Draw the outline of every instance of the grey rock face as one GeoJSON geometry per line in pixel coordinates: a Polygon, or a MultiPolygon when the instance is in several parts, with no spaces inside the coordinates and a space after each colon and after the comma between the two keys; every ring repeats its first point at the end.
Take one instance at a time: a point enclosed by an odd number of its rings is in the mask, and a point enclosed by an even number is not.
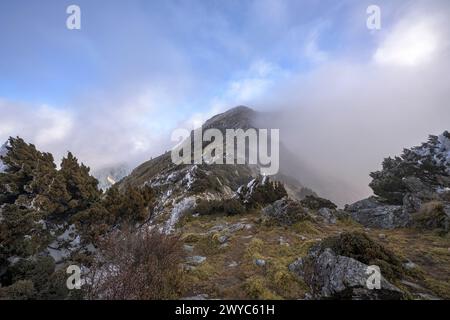
{"type": "Polygon", "coordinates": [[[445,213],[448,217],[449,219],[450,217],[450,202],[449,204],[445,204],[443,207],[444,214],[445,213]]]}
{"type": "Polygon", "coordinates": [[[331,224],[335,224],[336,222],[336,217],[334,213],[334,210],[327,208],[320,208],[317,213],[326,223],[331,224]]]}
{"type": "Polygon", "coordinates": [[[373,197],[371,197],[357,202],[351,205],[347,205],[345,210],[351,213],[352,218],[366,227],[377,228],[391,229],[393,228],[404,227],[410,224],[411,220],[411,216],[409,212],[403,210],[403,206],[397,205],[387,205],[382,203],[373,197]]]}
{"type": "Polygon", "coordinates": [[[350,205],[346,205],[345,208],[346,211],[353,212],[365,209],[374,209],[384,204],[375,197],[370,197],[356,202],[350,205]]]}
{"type": "Polygon", "coordinates": [[[407,193],[403,198],[403,210],[408,213],[413,213],[417,212],[420,208],[422,204],[422,200],[416,195],[411,193],[407,193]]]}
{"type": "Polygon", "coordinates": [[[310,251],[307,257],[296,260],[289,266],[289,270],[305,280],[311,290],[312,295],[317,298],[356,299],[400,299],[404,296],[400,290],[389,282],[382,276],[380,280],[380,289],[369,289],[367,282],[372,272],[368,269],[368,265],[349,257],[337,255],[334,251],[329,248],[322,250],[316,245],[310,251]]]}
{"type": "Polygon", "coordinates": [[[202,263],[206,260],[206,257],[202,256],[191,256],[187,258],[187,261],[189,264],[198,265],[202,263]]]}
{"type": "Polygon", "coordinates": [[[402,179],[403,182],[409,191],[412,193],[431,192],[431,188],[430,190],[419,178],[413,176],[409,176],[402,179]]]}
{"type": "Polygon", "coordinates": [[[283,198],[274,202],[273,204],[269,205],[262,210],[263,215],[268,219],[273,220],[283,225],[291,225],[305,218],[308,214],[299,202],[287,198],[283,198]]]}

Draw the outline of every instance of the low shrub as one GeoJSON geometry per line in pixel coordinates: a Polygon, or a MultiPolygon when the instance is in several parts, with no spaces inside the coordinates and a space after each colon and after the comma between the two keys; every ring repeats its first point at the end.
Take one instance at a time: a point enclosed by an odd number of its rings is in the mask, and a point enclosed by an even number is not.
{"type": "Polygon", "coordinates": [[[223,200],[202,200],[198,202],[196,206],[192,211],[192,213],[197,213],[201,215],[209,215],[219,213],[224,213],[227,215],[233,215],[242,214],[246,212],[246,208],[242,205],[240,201],[236,199],[225,199],[223,200]]]}
{"type": "Polygon", "coordinates": [[[178,298],[182,293],[182,287],[183,274],[180,266],[184,259],[184,254],[182,248],[182,242],[175,236],[167,235],[145,229],[138,232],[123,231],[114,233],[105,239],[100,246],[101,256],[92,266],[87,278],[90,284],[86,289],[88,299],[138,300],[169,299],[178,298]]]}
{"type": "Polygon", "coordinates": [[[338,206],[329,200],[312,195],[308,195],[300,202],[302,206],[314,210],[318,210],[322,208],[334,209],[338,208],[336,207],[338,206]]]}
{"type": "Polygon", "coordinates": [[[432,201],[422,205],[420,209],[417,213],[413,215],[413,225],[421,229],[429,229],[431,230],[436,229],[440,229],[446,233],[449,231],[449,218],[446,214],[444,210],[444,203],[437,201],[432,201]]]}

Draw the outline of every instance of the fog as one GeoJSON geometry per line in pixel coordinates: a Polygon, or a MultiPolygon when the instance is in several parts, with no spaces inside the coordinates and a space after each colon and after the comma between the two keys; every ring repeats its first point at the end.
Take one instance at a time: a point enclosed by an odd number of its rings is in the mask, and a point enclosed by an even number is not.
{"type": "MultiPolygon", "coordinates": [[[[404,148],[414,146],[426,141],[429,134],[437,135],[450,128],[450,59],[448,41],[450,28],[445,20],[420,20],[416,23],[430,23],[422,33],[414,30],[414,42],[400,47],[389,47],[390,43],[400,43],[412,31],[403,27],[403,21],[398,22],[388,38],[381,41],[373,56],[366,61],[334,60],[323,64],[317,69],[307,73],[292,76],[281,85],[275,86],[270,97],[260,103],[261,109],[277,111],[276,125],[281,129],[283,140],[287,147],[306,163],[310,171],[306,175],[300,171],[297,175],[301,182],[317,191],[321,195],[332,199],[341,205],[355,201],[371,194],[369,172],[380,169],[383,158],[400,154],[404,148]],[[408,63],[407,59],[414,55],[418,44],[433,45],[433,50],[417,62],[408,63]],[[399,58],[386,61],[378,59],[381,49],[387,55],[391,55],[399,58]],[[427,36],[434,37],[435,43],[427,44],[427,36]],[[403,52],[385,52],[390,50],[403,52]]],[[[292,169],[295,176],[297,168],[284,168],[292,169]]]]}

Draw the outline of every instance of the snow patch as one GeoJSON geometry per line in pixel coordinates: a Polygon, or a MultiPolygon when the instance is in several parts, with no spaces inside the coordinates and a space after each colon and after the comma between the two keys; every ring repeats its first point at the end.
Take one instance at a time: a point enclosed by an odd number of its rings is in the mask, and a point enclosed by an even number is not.
{"type": "Polygon", "coordinates": [[[182,215],[184,213],[188,210],[193,208],[195,206],[196,200],[194,197],[188,197],[175,204],[171,212],[170,217],[166,224],[164,231],[166,234],[171,233],[174,231],[174,227],[177,222],[182,215]]]}
{"type": "Polygon", "coordinates": [[[81,244],[81,238],[76,229],[75,225],[72,224],[65,229],[63,233],[56,237],[56,239],[47,247],[47,251],[57,264],[61,262],[70,257],[71,253],[79,249],[81,244]]]}
{"type": "Polygon", "coordinates": [[[187,183],[187,190],[190,190],[192,186],[195,181],[195,173],[198,167],[199,166],[195,165],[188,170],[183,180],[183,181],[187,183]]]}
{"type": "Polygon", "coordinates": [[[414,147],[411,150],[418,156],[422,158],[417,160],[418,164],[422,164],[424,159],[431,157],[432,161],[438,165],[446,167],[446,171],[450,174],[450,140],[448,137],[448,133],[444,133],[436,137],[437,136],[431,137],[428,143],[424,143],[420,146],[414,147]]]}
{"type": "Polygon", "coordinates": [[[0,173],[3,173],[7,168],[7,166],[5,165],[1,159],[1,157],[5,156],[8,152],[7,146],[8,148],[10,145],[8,140],[7,142],[3,144],[0,148],[0,173]]]}

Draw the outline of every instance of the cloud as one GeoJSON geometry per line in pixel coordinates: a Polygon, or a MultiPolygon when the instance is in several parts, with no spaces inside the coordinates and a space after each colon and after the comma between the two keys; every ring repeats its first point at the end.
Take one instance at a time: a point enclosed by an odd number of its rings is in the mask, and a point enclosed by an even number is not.
{"type": "Polygon", "coordinates": [[[43,125],[36,134],[36,143],[42,145],[46,145],[55,143],[63,141],[69,134],[73,128],[73,120],[72,116],[69,112],[62,110],[55,109],[46,105],[42,105],[38,110],[38,121],[43,123],[43,125]]]}
{"type": "Polygon", "coordinates": [[[73,116],[71,112],[63,109],[59,109],[46,105],[30,105],[7,101],[0,99],[0,138],[3,142],[10,136],[14,136],[19,135],[40,145],[44,145],[50,147],[62,142],[66,142],[67,137],[69,136],[73,128],[73,116]]]}
{"type": "Polygon", "coordinates": [[[416,66],[431,61],[438,48],[440,40],[439,31],[434,27],[432,22],[422,18],[419,22],[409,19],[398,24],[394,29],[381,44],[374,54],[374,59],[377,63],[381,64],[405,66],[416,66]]]}
{"type": "Polygon", "coordinates": [[[168,139],[173,122],[171,112],[176,112],[176,106],[179,96],[173,92],[168,92],[163,88],[151,84],[147,84],[133,90],[129,90],[127,95],[121,92],[110,94],[104,94],[97,92],[92,96],[79,100],[76,108],[66,108],[43,105],[38,106],[27,103],[20,103],[0,99],[0,141],[4,141],[10,136],[20,136],[27,141],[35,144],[41,150],[53,153],[57,162],[70,150],[82,161],[95,169],[124,162],[134,165],[164,151],[169,145],[168,139]]]}
{"type": "Polygon", "coordinates": [[[322,31],[330,25],[324,22],[319,24],[308,36],[306,42],[304,50],[304,54],[306,58],[310,59],[313,63],[321,63],[325,62],[328,58],[328,54],[323,50],[319,49],[319,38],[322,31]]]}
{"type": "Polygon", "coordinates": [[[281,111],[281,119],[278,123],[287,146],[296,153],[298,157],[308,164],[314,173],[302,181],[302,176],[297,176],[301,181],[323,195],[341,204],[352,202],[369,195],[372,191],[368,188],[369,172],[379,169],[383,158],[400,154],[403,148],[419,144],[427,139],[428,134],[439,134],[449,129],[450,111],[448,104],[450,100],[450,51],[447,43],[450,30],[436,12],[449,12],[450,7],[446,4],[432,12],[428,10],[421,15],[413,7],[415,19],[411,20],[411,12],[404,12],[403,18],[384,30],[368,59],[364,61],[358,56],[332,57],[307,72],[292,73],[288,78],[276,84],[261,102],[268,109],[273,108],[281,111]]]}

